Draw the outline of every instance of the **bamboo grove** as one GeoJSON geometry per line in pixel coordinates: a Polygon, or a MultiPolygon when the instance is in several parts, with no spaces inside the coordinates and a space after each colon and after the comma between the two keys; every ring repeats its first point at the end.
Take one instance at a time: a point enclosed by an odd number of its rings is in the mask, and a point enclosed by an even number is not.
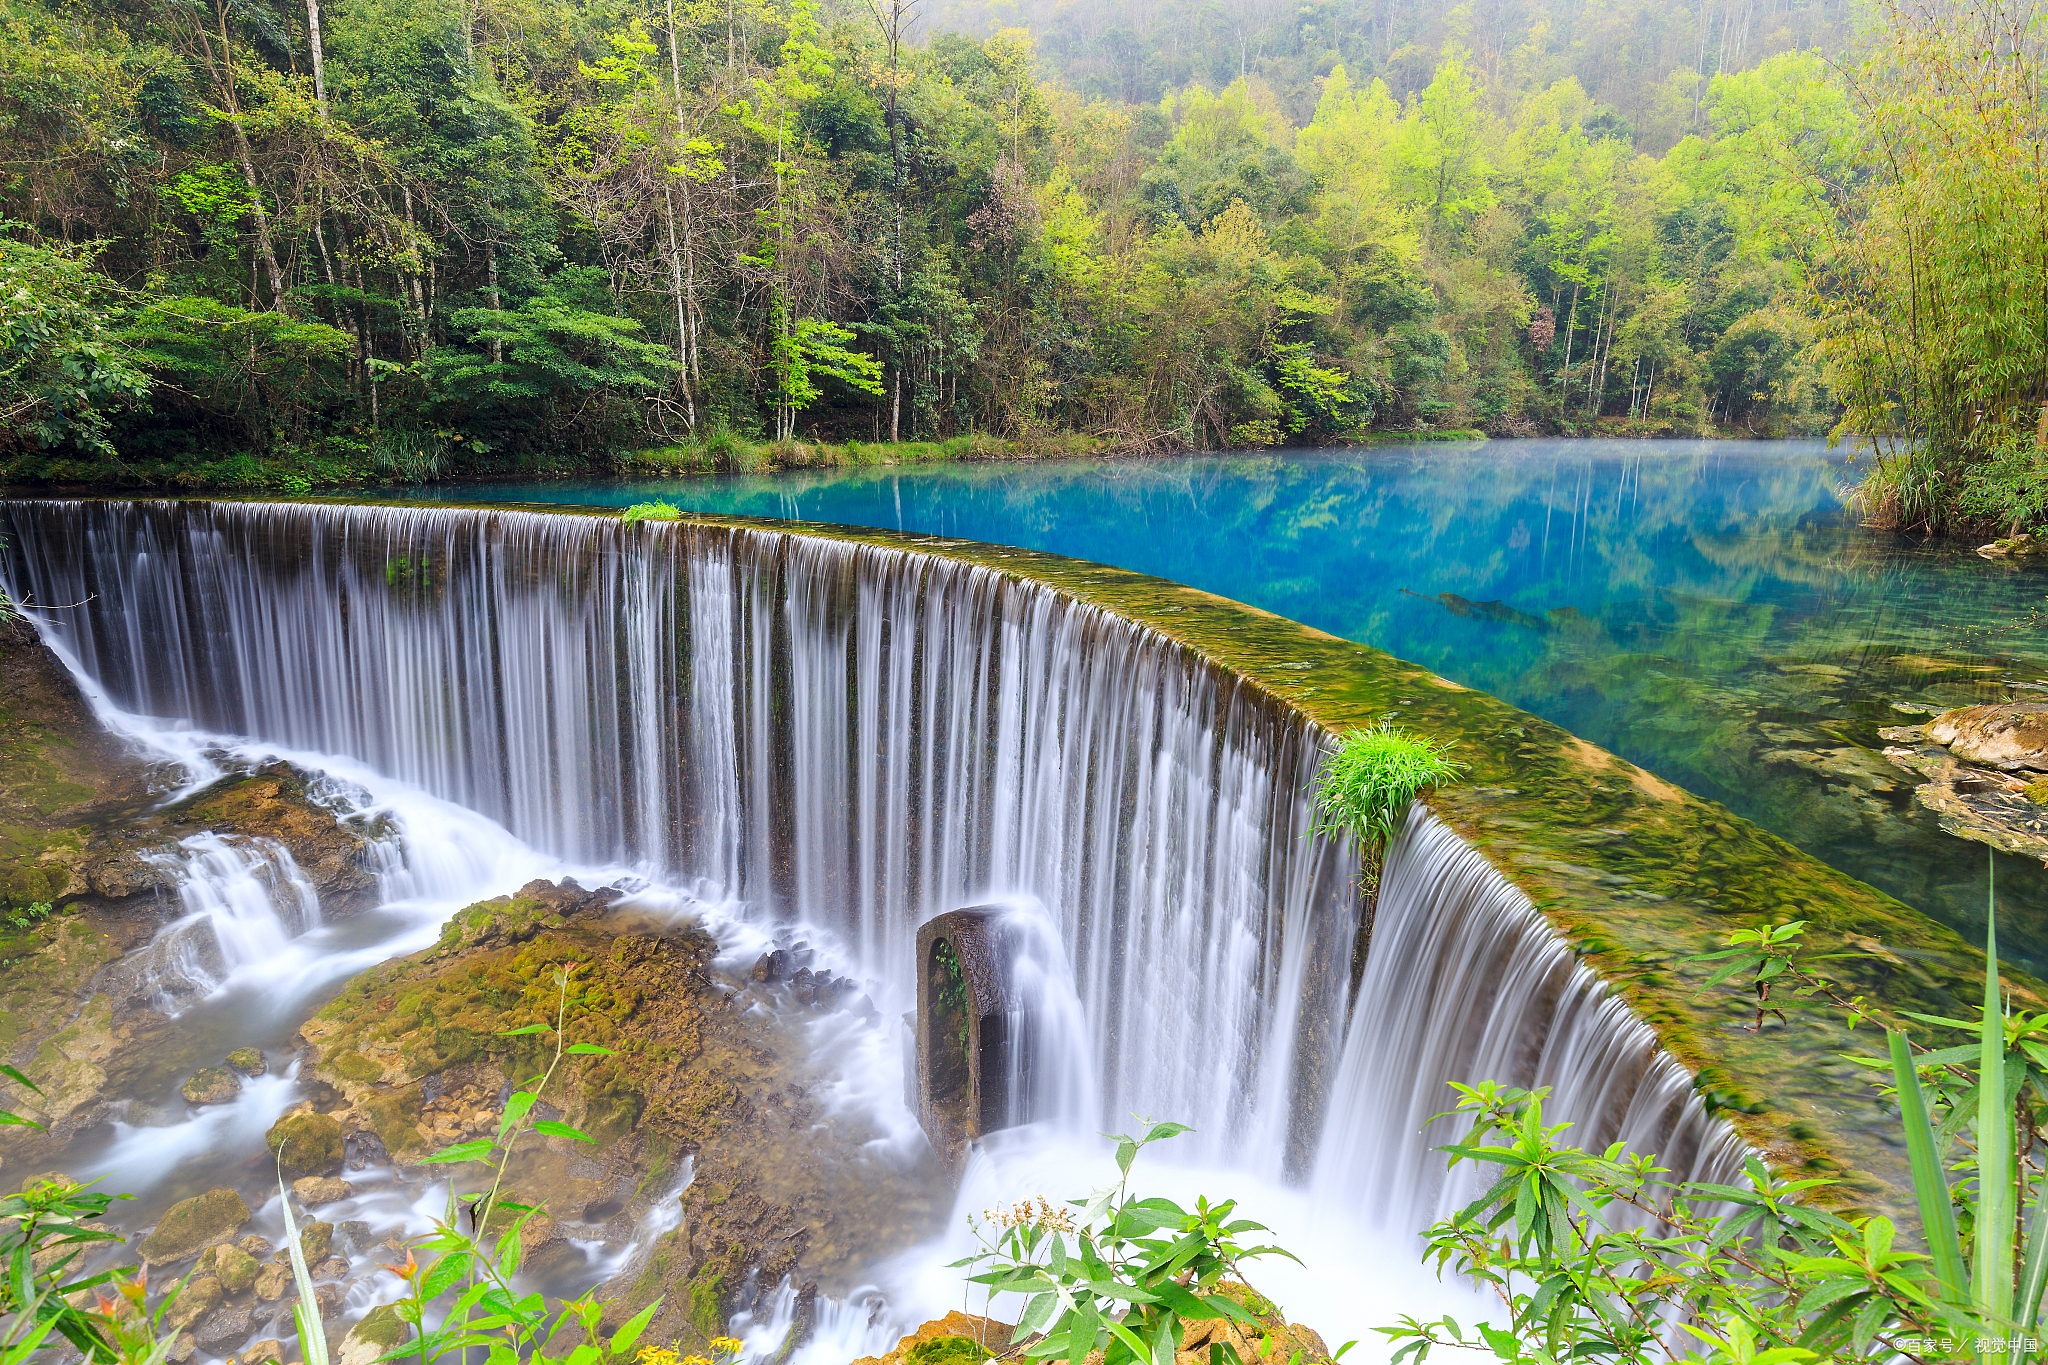
{"type": "Polygon", "coordinates": [[[1952,501],[1985,451],[1982,392],[1996,387],[1995,427],[2017,431],[2041,395],[2040,352],[2011,342],[2043,322],[2039,153],[2037,30],[1999,11],[2005,65],[1930,82],[1919,73],[1959,58],[1953,14],[1854,13],[1837,0],[1486,0],[1439,11],[1401,0],[1048,6],[854,0],[0,0],[0,480],[288,487],[477,470],[591,467],[674,442],[995,438],[1026,448],[1066,433],[1127,451],[1334,442],[1377,432],[1819,434],[1848,418],[1915,438],[1939,428],[1952,501]],[[2005,122],[1974,135],[1971,184],[1933,184],[1957,159],[1925,134],[1992,107],[2005,122]],[[2032,185],[2020,222],[1983,211],[2032,185]],[[1996,349],[1995,365],[1941,350],[1996,349]]]}

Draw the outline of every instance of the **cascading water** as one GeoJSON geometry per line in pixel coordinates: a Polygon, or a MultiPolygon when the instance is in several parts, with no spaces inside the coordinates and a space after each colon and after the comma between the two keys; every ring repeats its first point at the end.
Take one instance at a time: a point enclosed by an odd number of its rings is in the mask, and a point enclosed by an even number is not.
{"type": "Polygon", "coordinates": [[[230,839],[211,832],[182,839],[176,850],[150,856],[174,884],[186,913],[159,931],[154,941],[126,966],[157,1007],[170,1014],[221,987],[238,967],[276,957],[290,941],[320,924],[319,896],[286,847],[264,838],[230,839]]]}
{"type": "MultiPolygon", "coordinates": [[[[1388,866],[1364,981],[1351,1001],[1352,948],[1361,928],[1351,849],[1308,832],[1310,785],[1327,737],[1297,713],[1166,637],[1036,584],[940,556],[765,530],[524,512],[240,504],[43,502],[0,504],[9,541],[4,580],[19,596],[85,604],[46,623],[47,636],[120,707],[302,750],[341,756],[491,818],[543,853],[582,864],[634,864],[656,880],[750,903],[761,920],[803,920],[840,945],[893,1019],[911,999],[916,927],[937,912],[1001,898],[1034,899],[1057,932],[1093,1089],[1044,1113],[1055,1137],[1126,1125],[1133,1111],[1195,1122],[1184,1159],[1238,1178],[1306,1187],[1328,1215],[1409,1232],[1452,1198],[1419,1130],[1457,1078],[1547,1084],[1588,1143],[1623,1139],[1704,1176],[1726,1174],[1737,1148],[1684,1098],[1687,1078],[1561,946],[1529,904],[1447,829],[1421,816],[1388,866]]],[[[997,1188],[986,1162],[963,1200],[997,1188]]]]}

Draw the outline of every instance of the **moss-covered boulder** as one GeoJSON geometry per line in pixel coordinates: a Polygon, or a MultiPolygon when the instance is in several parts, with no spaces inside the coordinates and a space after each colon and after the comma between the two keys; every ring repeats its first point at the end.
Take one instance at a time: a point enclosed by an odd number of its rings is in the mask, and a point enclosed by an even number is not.
{"type": "Polygon", "coordinates": [[[340,1169],[344,1154],[344,1133],[341,1123],[332,1116],[301,1108],[286,1114],[267,1131],[266,1140],[270,1151],[278,1156],[286,1173],[329,1176],[340,1169]]]}
{"type": "Polygon", "coordinates": [[[241,1048],[229,1053],[225,1060],[225,1066],[245,1077],[259,1077],[267,1073],[267,1061],[262,1051],[255,1048],[241,1048]]]}
{"type": "Polygon", "coordinates": [[[146,1266],[159,1266],[185,1259],[208,1247],[228,1241],[252,1216],[240,1193],[223,1187],[173,1205],[141,1245],[140,1256],[146,1266]]]}
{"type": "MultiPolygon", "coordinates": [[[[301,1227],[299,1240],[303,1255],[309,1266],[325,1261],[331,1255],[335,1228],[330,1221],[313,1221],[301,1227]]],[[[281,1251],[280,1255],[289,1254],[281,1251]]]]}
{"type": "Polygon", "coordinates": [[[194,1073],[181,1085],[181,1093],[188,1104],[205,1105],[228,1103],[237,1097],[241,1090],[241,1079],[233,1072],[225,1068],[209,1067],[194,1073]]]}
{"type": "Polygon", "coordinates": [[[222,1245],[213,1250],[213,1269],[223,1288],[229,1293],[240,1293],[252,1286],[260,1268],[259,1262],[252,1256],[234,1245],[222,1245]]]}
{"type": "Polygon", "coordinates": [[[373,1365],[393,1349],[411,1340],[414,1336],[411,1326],[398,1316],[396,1305],[384,1305],[373,1309],[352,1327],[343,1340],[335,1358],[335,1365],[373,1365]]]}

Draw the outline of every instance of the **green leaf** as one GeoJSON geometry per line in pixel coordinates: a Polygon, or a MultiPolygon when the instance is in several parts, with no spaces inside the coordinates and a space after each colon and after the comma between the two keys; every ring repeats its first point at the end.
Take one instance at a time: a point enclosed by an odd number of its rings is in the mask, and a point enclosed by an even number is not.
{"type": "Polygon", "coordinates": [[[609,1351],[616,1355],[624,1356],[628,1354],[664,1301],[658,1297],[642,1311],[620,1327],[609,1343],[609,1351]]]}
{"type": "Polygon", "coordinates": [[[608,1056],[616,1055],[614,1050],[587,1043],[576,1043],[569,1046],[565,1051],[570,1055],[585,1055],[608,1056]]]}
{"type": "Polygon", "coordinates": [[[1978,1116],[1976,1130],[1980,1179],[1972,1286],[1977,1306],[1998,1321],[2011,1317],[2013,1289],[2012,1274],[2017,1236],[2014,1201],[2015,1165],[2012,1106],[2008,1102],[2002,1082],[2005,1068],[2003,1015],[1996,938],[1995,857],[1987,848],[1991,879],[1987,920],[1986,958],[1980,1039],[1978,1116]]]}
{"type": "Polygon", "coordinates": [[[43,1094],[39,1087],[21,1071],[12,1065],[0,1063],[0,1075],[12,1080],[39,1095],[43,1094]]]}
{"type": "Polygon", "coordinates": [[[1912,1182],[1932,1257],[1935,1276],[1948,1302],[1960,1304],[1969,1301],[1969,1288],[1952,1206],[1952,1195],[1931,1128],[1907,1039],[1899,1032],[1887,1031],[1895,1082],[1898,1090],[1912,1182]]]}
{"type": "Polygon", "coordinates": [[[479,1161],[488,1163],[487,1159],[495,1147],[494,1143],[488,1140],[479,1139],[455,1144],[421,1159],[423,1164],[479,1161]]]}
{"type": "Polygon", "coordinates": [[[468,1275],[471,1259],[469,1253],[458,1251],[445,1254],[432,1263],[420,1276],[418,1292],[422,1300],[430,1302],[468,1275]]]}
{"type": "Polygon", "coordinates": [[[501,1031],[498,1036],[516,1036],[550,1032],[553,1026],[542,1023],[534,1023],[514,1029],[501,1031]]]}
{"type": "Polygon", "coordinates": [[[533,1125],[534,1131],[550,1136],[561,1137],[594,1143],[596,1139],[564,1123],[552,1120],[540,1120],[533,1125]]]}

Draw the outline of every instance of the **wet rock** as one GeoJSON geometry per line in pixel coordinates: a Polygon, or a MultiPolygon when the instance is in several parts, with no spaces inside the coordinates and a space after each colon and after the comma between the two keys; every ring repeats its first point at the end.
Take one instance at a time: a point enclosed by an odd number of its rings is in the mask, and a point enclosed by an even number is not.
{"type": "Polygon", "coordinates": [[[236,1242],[237,1249],[259,1261],[266,1259],[275,1251],[274,1244],[267,1239],[257,1235],[251,1234],[243,1237],[236,1242]]]}
{"type": "Polygon", "coordinates": [[[315,1306],[323,1319],[329,1318],[341,1308],[346,1298],[346,1289],[339,1283],[325,1283],[316,1286],[314,1293],[315,1306]]]}
{"type": "Polygon", "coordinates": [[[188,1104],[203,1105],[227,1103],[237,1097],[241,1090],[241,1078],[225,1068],[205,1068],[195,1073],[182,1084],[181,1092],[188,1104]]]}
{"type": "Polygon", "coordinates": [[[309,1265],[324,1261],[331,1255],[335,1225],[325,1221],[314,1221],[302,1227],[300,1234],[300,1244],[304,1257],[309,1265]]]}
{"type": "Polygon", "coordinates": [[[179,1336],[164,1358],[173,1365],[184,1365],[193,1359],[197,1351],[197,1342],[193,1335],[186,1333],[179,1336]]]}
{"type": "Polygon", "coordinates": [[[183,1288],[165,1315],[165,1322],[172,1327],[182,1329],[203,1315],[217,1309],[224,1297],[224,1287],[220,1279],[210,1276],[192,1278],[183,1288]]]}
{"type": "Polygon", "coordinates": [[[373,1309],[351,1328],[343,1340],[335,1358],[335,1365],[372,1365],[394,1348],[413,1339],[412,1328],[400,1318],[394,1305],[384,1305],[373,1309]]]}
{"type": "Polygon", "coordinates": [[[2020,560],[2048,554],[2048,544],[2028,533],[2021,533],[2008,538],[2000,538],[1978,547],[1976,552],[1984,558],[1997,560],[2003,559],[2020,560]]]}
{"type": "Polygon", "coordinates": [[[267,1061],[261,1050],[253,1048],[242,1048],[229,1053],[225,1060],[227,1067],[247,1077],[258,1077],[267,1073],[267,1061]]]}
{"type": "Polygon", "coordinates": [[[249,1288],[254,1282],[261,1266],[256,1258],[235,1246],[223,1245],[213,1251],[213,1267],[223,1287],[230,1293],[238,1293],[249,1288]]]}
{"type": "Polygon", "coordinates": [[[1960,760],[2010,771],[2022,769],[2048,773],[2048,702],[2009,702],[1992,705],[1963,707],[1940,714],[1924,728],[1927,741],[1944,746],[1960,760]]]}
{"type": "Polygon", "coordinates": [[[261,1266],[253,1284],[255,1295],[261,1301],[268,1303],[279,1300],[292,1285],[293,1277],[288,1266],[272,1261],[261,1266]]]}
{"type": "Polygon", "coordinates": [[[354,1186],[347,1181],[336,1177],[308,1176],[294,1181],[291,1188],[293,1194],[301,1204],[308,1208],[315,1208],[350,1198],[355,1194],[354,1186]]]}
{"type": "Polygon", "coordinates": [[[278,1154],[286,1172],[304,1175],[331,1175],[340,1170],[344,1151],[344,1134],[340,1122],[332,1116],[302,1109],[286,1114],[267,1131],[266,1140],[270,1151],[278,1154]]]}
{"type": "Polygon", "coordinates": [[[226,1188],[217,1189],[173,1205],[143,1243],[140,1252],[144,1265],[153,1267],[181,1260],[207,1247],[227,1241],[252,1215],[237,1191],[226,1188]]]}
{"type": "Polygon", "coordinates": [[[225,1355],[228,1350],[248,1337],[254,1326],[254,1312],[249,1306],[239,1305],[223,1308],[206,1319],[195,1333],[198,1346],[210,1354],[225,1355]]]}
{"type": "Polygon", "coordinates": [[[258,1365],[258,1362],[268,1361],[282,1365],[284,1355],[282,1342],[274,1338],[256,1342],[239,1356],[240,1365],[258,1365]]]}
{"type": "Polygon", "coordinates": [[[360,1220],[347,1220],[336,1224],[336,1238],[337,1254],[354,1255],[366,1251],[371,1244],[371,1229],[367,1222],[360,1220]]]}
{"type": "Polygon", "coordinates": [[[349,1263],[343,1256],[331,1255],[317,1264],[313,1265],[310,1272],[314,1278],[322,1280],[333,1280],[342,1278],[348,1273],[349,1263]]]}
{"type": "Polygon", "coordinates": [[[763,954],[753,966],[751,974],[753,980],[760,983],[771,984],[788,979],[791,973],[790,952],[779,948],[763,954]]]}

